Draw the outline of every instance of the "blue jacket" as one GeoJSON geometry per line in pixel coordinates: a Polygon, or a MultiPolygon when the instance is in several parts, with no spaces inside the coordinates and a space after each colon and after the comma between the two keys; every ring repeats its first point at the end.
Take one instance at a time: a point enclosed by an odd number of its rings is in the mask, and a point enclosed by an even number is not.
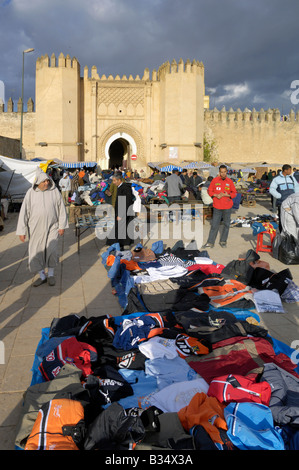
{"type": "Polygon", "coordinates": [[[277,200],[276,204],[280,205],[289,195],[299,192],[299,184],[296,179],[293,175],[289,175],[285,176],[281,173],[272,180],[269,190],[270,194],[277,200]]]}

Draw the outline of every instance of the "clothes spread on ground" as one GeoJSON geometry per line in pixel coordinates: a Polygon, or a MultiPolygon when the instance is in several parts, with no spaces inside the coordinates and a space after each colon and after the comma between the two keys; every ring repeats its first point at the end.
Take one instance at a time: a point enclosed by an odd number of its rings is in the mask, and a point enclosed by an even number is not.
{"type": "Polygon", "coordinates": [[[184,429],[188,431],[197,425],[202,425],[214,442],[223,444],[218,428],[219,429],[227,430],[227,425],[224,416],[224,405],[219,402],[215,397],[208,396],[202,392],[194,395],[190,401],[189,404],[179,410],[178,415],[184,429]]]}
{"type": "Polygon", "coordinates": [[[92,363],[97,361],[97,352],[95,348],[86,343],[80,342],[74,337],[71,337],[66,339],[61,343],[52,351],[44,357],[42,362],[40,365],[40,371],[45,379],[46,380],[50,380],[56,377],[65,363],[72,363],[82,370],[82,376],[87,377],[92,371],[92,363]]]}
{"type": "Polygon", "coordinates": [[[233,227],[250,227],[258,233],[258,231],[265,231],[267,230],[263,224],[272,224],[274,228],[275,227],[277,228],[278,227],[277,222],[277,216],[270,214],[261,214],[263,215],[251,216],[253,217],[248,216],[246,217],[242,216],[238,216],[235,218],[231,220],[231,222],[230,226],[233,227]]]}
{"type": "Polygon", "coordinates": [[[257,312],[262,313],[266,312],[285,313],[282,303],[281,298],[278,293],[272,290],[263,290],[254,293],[254,301],[256,306],[257,312]]]}
{"type": "Polygon", "coordinates": [[[269,335],[268,330],[260,325],[259,312],[284,313],[283,302],[298,302],[299,291],[289,268],[276,272],[251,249],[243,258],[232,260],[225,266],[210,258],[208,251],[199,251],[193,243],[187,249],[179,243],[171,249],[159,241],[146,248],[139,244],[134,250],[122,250],[119,243],[110,246],[101,256],[113,289],[123,310],[120,316],[107,315],[99,305],[99,315],[87,317],[74,314],[54,318],[48,327],[42,330],[42,337],[37,347],[32,368],[32,382],[25,394],[16,434],[16,449],[45,450],[156,450],[278,450],[299,448],[299,370],[296,352],[269,335]]]}

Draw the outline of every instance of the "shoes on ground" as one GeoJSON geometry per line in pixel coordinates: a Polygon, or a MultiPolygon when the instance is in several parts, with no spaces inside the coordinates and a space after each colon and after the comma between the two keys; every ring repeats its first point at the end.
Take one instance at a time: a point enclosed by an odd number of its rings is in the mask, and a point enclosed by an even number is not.
{"type": "Polygon", "coordinates": [[[201,247],[204,248],[213,248],[214,246],[214,244],[208,243],[206,243],[206,244],[201,247]]]}
{"type": "Polygon", "coordinates": [[[227,245],[227,243],[225,242],[221,242],[219,243],[221,247],[225,248],[227,245]]]}
{"type": "Polygon", "coordinates": [[[53,276],[49,276],[47,279],[48,285],[50,286],[54,286],[56,281],[55,282],[55,277],[53,276]]]}
{"type": "Polygon", "coordinates": [[[44,279],[38,278],[33,284],[34,287],[38,287],[43,284],[47,282],[47,279],[44,279]]]}

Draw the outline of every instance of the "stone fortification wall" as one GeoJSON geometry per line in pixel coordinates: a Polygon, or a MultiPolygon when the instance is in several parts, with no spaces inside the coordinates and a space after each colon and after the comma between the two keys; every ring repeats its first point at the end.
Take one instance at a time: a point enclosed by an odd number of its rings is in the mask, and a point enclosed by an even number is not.
{"type": "Polygon", "coordinates": [[[134,167],[141,168],[151,161],[169,161],[170,155],[173,148],[177,149],[177,161],[185,158],[196,159],[202,158],[202,148],[193,144],[202,143],[203,137],[204,81],[204,68],[201,62],[180,59],[178,63],[174,60],[163,63],[158,69],[151,72],[146,67],[142,77],[124,76],[100,75],[96,67],[92,66],[90,75],[87,67],[84,68],[83,86],[84,117],[83,130],[85,146],[86,158],[99,161],[102,167],[107,161],[107,141],[120,133],[129,134],[136,145],[137,160],[133,163],[134,167]]]}
{"type": "Polygon", "coordinates": [[[299,152],[299,113],[295,114],[292,110],[288,117],[282,116],[279,111],[270,109],[266,111],[262,108],[260,111],[245,109],[245,111],[229,109],[227,112],[224,107],[220,112],[216,107],[214,110],[205,110],[204,117],[205,133],[208,138],[214,140],[217,148],[217,155],[218,161],[255,163],[263,161],[270,163],[288,163],[292,165],[298,166],[299,152]]]}
{"type": "MultiPolygon", "coordinates": [[[[143,168],[148,162],[163,161],[203,160],[204,135],[216,143],[218,161],[258,163],[262,161],[277,163],[287,162],[298,167],[299,147],[299,113],[291,112],[287,119],[283,118],[278,110],[228,110],[209,109],[208,98],[205,94],[204,69],[203,63],[195,60],[166,62],[151,72],[146,68],[142,76],[100,75],[96,66],[84,68],[83,76],[80,75],[80,65],[77,59],[61,53],[59,57],[44,55],[36,60],[36,104],[30,98],[23,116],[23,158],[30,159],[35,157],[56,158],[66,161],[97,161],[103,168],[107,163],[109,146],[117,139],[124,147],[124,159],[130,160],[132,152],[137,154],[137,160],[131,164],[135,168],[143,168]]],[[[0,136],[16,139],[20,139],[21,99],[15,106],[10,98],[6,110],[0,101],[0,136]]]]}
{"type": "Polygon", "coordinates": [[[39,155],[47,159],[56,158],[66,161],[72,161],[83,160],[80,129],[80,114],[81,110],[80,91],[80,65],[75,57],[73,59],[68,55],[61,53],[57,59],[54,53],[50,57],[46,54],[36,60],[36,127],[35,131],[36,149],[39,150],[39,155]],[[43,143],[42,147],[39,143],[43,143]]]}
{"type": "MultiPolygon", "coordinates": [[[[10,97],[7,103],[7,108],[5,109],[3,102],[0,102],[0,136],[20,142],[21,126],[21,100],[20,98],[16,106],[10,97]]],[[[35,157],[35,116],[33,100],[30,98],[27,103],[27,110],[23,114],[23,134],[22,141],[23,145],[22,154],[22,158],[30,160],[35,157]]],[[[12,148],[11,145],[6,146],[2,145],[0,153],[4,156],[11,156],[12,148]]],[[[13,143],[13,153],[16,159],[20,157],[20,150],[17,152],[17,145],[19,149],[20,144],[13,143]]]]}
{"type": "Polygon", "coordinates": [[[20,159],[20,140],[18,139],[11,138],[0,136],[0,155],[16,159],[20,159]]]}

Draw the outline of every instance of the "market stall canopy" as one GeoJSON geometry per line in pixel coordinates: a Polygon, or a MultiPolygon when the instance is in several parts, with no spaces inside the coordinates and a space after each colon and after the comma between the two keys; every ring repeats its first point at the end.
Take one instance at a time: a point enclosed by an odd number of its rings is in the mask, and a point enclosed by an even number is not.
{"type": "Polygon", "coordinates": [[[206,162],[200,161],[202,162],[192,162],[186,163],[181,165],[183,169],[207,169],[212,167],[212,165],[206,162]]]}
{"type": "Polygon", "coordinates": [[[257,172],[256,169],[248,167],[243,168],[241,169],[242,173],[253,173],[255,174],[257,172]]]}
{"type": "Polygon", "coordinates": [[[170,166],[177,167],[179,163],[175,164],[173,162],[165,161],[167,162],[163,161],[165,162],[161,162],[157,164],[157,168],[161,171],[164,171],[160,169],[162,169],[162,168],[170,166]]]}
{"type": "Polygon", "coordinates": [[[231,168],[235,170],[242,170],[249,165],[246,163],[241,163],[233,162],[228,164],[230,167],[231,168]]]}
{"type": "Polygon", "coordinates": [[[87,168],[92,168],[97,166],[97,162],[88,162],[85,161],[81,162],[62,162],[58,165],[57,166],[64,168],[81,168],[85,166],[87,168]]]}
{"type": "Polygon", "coordinates": [[[26,194],[27,190],[32,186],[36,173],[36,169],[40,166],[39,162],[26,161],[22,160],[14,159],[8,157],[0,156],[0,165],[2,170],[5,170],[0,172],[0,184],[2,188],[2,195],[6,195],[22,197],[26,194]]]}
{"type": "Polygon", "coordinates": [[[160,162],[150,162],[147,164],[150,168],[155,169],[159,169],[159,165],[163,164],[160,162]]]}
{"type": "Polygon", "coordinates": [[[266,163],[262,164],[255,164],[255,167],[259,167],[272,168],[280,168],[284,165],[281,163],[266,163]]]}
{"type": "Polygon", "coordinates": [[[175,165],[171,164],[171,165],[164,166],[159,168],[160,171],[163,172],[167,172],[171,173],[174,169],[176,169],[181,172],[183,169],[182,167],[175,165]]]}

